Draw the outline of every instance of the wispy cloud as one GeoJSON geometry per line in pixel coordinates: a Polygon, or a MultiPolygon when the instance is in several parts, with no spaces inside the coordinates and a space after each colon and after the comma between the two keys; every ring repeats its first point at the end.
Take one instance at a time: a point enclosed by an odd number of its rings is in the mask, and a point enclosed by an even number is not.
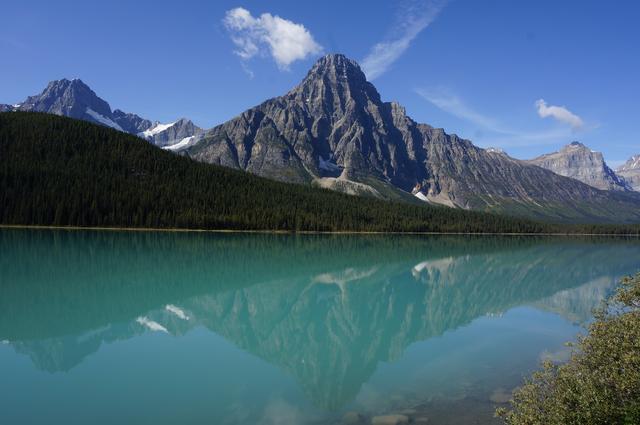
{"type": "Polygon", "coordinates": [[[543,98],[534,102],[537,109],[538,115],[542,118],[552,117],[558,121],[568,124],[575,130],[580,129],[584,126],[584,122],[580,117],[573,113],[563,106],[548,105],[543,98]]]}
{"type": "Polygon", "coordinates": [[[487,139],[491,145],[498,147],[532,146],[537,145],[553,144],[560,140],[571,138],[571,131],[565,128],[560,128],[543,131],[523,131],[511,128],[505,125],[495,118],[485,115],[477,111],[468,105],[461,99],[457,96],[444,89],[415,89],[416,93],[429,102],[440,109],[450,114],[474,124],[483,130],[491,134],[487,139]]]}
{"type": "Polygon", "coordinates": [[[446,4],[448,0],[415,0],[413,1],[405,1],[400,8],[396,20],[392,34],[388,39],[378,43],[373,46],[368,54],[361,63],[363,69],[369,80],[373,80],[386,72],[391,65],[408,49],[414,39],[426,28],[432,23],[446,4]]]}
{"type": "Polygon", "coordinates": [[[236,47],[235,53],[243,59],[247,60],[259,54],[270,54],[280,69],[287,70],[290,64],[298,60],[304,59],[310,55],[320,53],[323,49],[314,39],[310,32],[302,25],[265,12],[256,18],[246,9],[239,7],[227,11],[223,23],[230,34],[232,40],[236,47]]]}
{"type": "Polygon", "coordinates": [[[443,89],[416,89],[415,92],[423,98],[442,110],[453,115],[471,122],[485,129],[500,133],[508,133],[508,131],[504,130],[497,121],[474,110],[463,102],[458,96],[450,93],[443,89]]]}
{"type": "Polygon", "coordinates": [[[241,67],[250,80],[253,80],[255,76],[254,72],[248,67],[246,63],[242,62],[241,63],[241,67]]]}

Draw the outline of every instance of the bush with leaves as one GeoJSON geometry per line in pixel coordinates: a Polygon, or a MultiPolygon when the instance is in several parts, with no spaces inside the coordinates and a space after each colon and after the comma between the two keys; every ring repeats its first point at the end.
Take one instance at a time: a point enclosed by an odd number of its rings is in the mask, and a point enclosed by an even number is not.
{"type": "Polygon", "coordinates": [[[624,278],[614,295],[596,313],[594,322],[589,326],[587,335],[580,337],[573,347],[573,352],[568,362],[560,365],[545,362],[541,371],[537,372],[514,392],[510,409],[500,408],[495,413],[509,425],[548,424],[640,424],[640,272],[633,277],[624,278]]]}

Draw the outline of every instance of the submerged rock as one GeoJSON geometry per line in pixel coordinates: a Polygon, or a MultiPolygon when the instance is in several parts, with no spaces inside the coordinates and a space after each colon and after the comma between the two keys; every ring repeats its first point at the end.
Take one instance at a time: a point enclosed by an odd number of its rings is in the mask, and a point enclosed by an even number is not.
{"type": "Polygon", "coordinates": [[[342,423],[345,424],[352,425],[363,424],[365,421],[365,417],[361,414],[357,412],[351,411],[346,413],[345,413],[342,419],[342,423]]]}
{"type": "Polygon", "coordinates": [[[372,421],[372,425],[391,425],[408,424],[410,419],[406,415],[394,414],[390,415],[379,416],[373,417],[372,421]]]}

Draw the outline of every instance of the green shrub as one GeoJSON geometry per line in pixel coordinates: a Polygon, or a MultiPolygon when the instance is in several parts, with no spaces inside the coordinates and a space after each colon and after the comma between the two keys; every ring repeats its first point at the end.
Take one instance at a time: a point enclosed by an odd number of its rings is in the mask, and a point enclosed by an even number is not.
{"type": "Polygon", "coordinates": [[[530,424],[640,424],[640,272],[633,277],[624,278],[616,292],[596,314],[595,321],[589,326],[587,335],[579,338],[567,363],[559,365],[548,362],[519,388],[514,392],[510,409],[499,408],[496,413],[507,424],[519,425],[530,424]]]}

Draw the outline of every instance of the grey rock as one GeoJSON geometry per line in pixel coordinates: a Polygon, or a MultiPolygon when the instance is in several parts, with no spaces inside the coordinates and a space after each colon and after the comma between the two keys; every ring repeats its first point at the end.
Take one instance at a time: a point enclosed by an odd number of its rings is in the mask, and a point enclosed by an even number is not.
{"type": "Polygon", "coordinates": [[[0,104],[0,112],[10,112],[14,110],[14,108],[12,105],[4,104],[0,104]]]}
{"type": "Polygon", "coordinates": [[[633,156],[624,164],[616,170],[617,174],[623,178],[631,188],[631,189],[636,191],[640,191],[640,154],[633,156]]]}
{"type": "Polygon", "coordinates": [[[100,124],[104,124],[88,113],[88,109],[108,119],[111,119],[111,109],[108,103],[99,97],[80,79],[61,79],[49,83],[42,93],[29,97],[16,109],[20,111],[32,111],[43,112],[96,122],[100,124]]]}
{"type": "Polygon", "coordinates": [[[366,78],[357,63],[342,55],[332,54],[323,57],[315,64],[301,83],[283,96],[271,99],[206,132],[200,141],[183,152],[196,160],[239,169],[277,180],[300,183],[314,182],[324,187],[388,198],[417,197],[428,202],[462,208],[502,212],[561,221],[636,221],[640,219],[640,200],[599,191],[585,184],[503,154],[478,148],[469,141],[425,124],[418,124],[406,115],[405,109],[396,102],[382,102],[376,89],[366,78]]]}
{"type": "Polygon", "coordinates": [[[126,113],[118,109],[113,111],[113,120],[122,127],[123,130],[129,133],[137,134],[148,129],[153,126],[153,122],[149,120],[132,113],[126,113]]]}
{"type": "Polygon", "coordinates": [[[393,415],[376,416],[372,418],[372,425],[394,425],[407,424],[409,423],[409,419],[406,415],[396,414],[391,414],[393,415]]]}
{"type": "Polygon", "coordinates": [[[605,163],[602,153],[594,151],[583,144],[578,142],[572,142],[561,149],[560,151],[546,154],[529,161],[531,163],[552,171],[560,175],[576,179],[593,187],[603,190],[612,190],[625,191],[630,189],[628,185],[605,163]]]}

